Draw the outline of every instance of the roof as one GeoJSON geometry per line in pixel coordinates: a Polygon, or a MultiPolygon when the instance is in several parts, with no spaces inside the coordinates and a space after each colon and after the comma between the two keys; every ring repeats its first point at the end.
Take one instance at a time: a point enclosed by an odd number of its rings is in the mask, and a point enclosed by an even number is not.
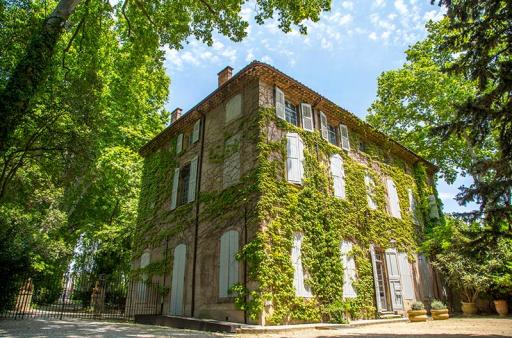
{"type": "Polygon", "coordinates": [[[323,111],[331,114],[338,115],[349,128],[363,134],[377,143],[389,142],[393,152],[401,154],[409,158],[412,162],[422,161],[425,164],[429,173],[435,173],[439,168],[382,132],[378,130],[352,113],[329,100],[300,82],[287,75],[271,65],[255,60],[239,71],[221,86],[216,89],[196,105],[193,107],[174,123],[170,125],[157,135],[145,145],[141,148],[139,152],[142,156],[146,156],[156,150],[161,144],[169,141],[178,132],[196,120],[202,114],[206,113],[224,100],[234,89],[242,84],[247,80],[253,78],[261,78],[278,86],[286,92],[293,91],[310,100],[313,107],[321,106],[323,111]]]}

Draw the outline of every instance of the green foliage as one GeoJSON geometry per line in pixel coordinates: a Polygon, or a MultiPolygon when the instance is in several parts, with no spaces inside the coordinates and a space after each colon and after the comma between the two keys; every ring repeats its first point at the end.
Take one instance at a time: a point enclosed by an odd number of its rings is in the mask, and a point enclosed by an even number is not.
{"type": "Polygon", "coordinates": [[[442,301],[435,299],[431,301],[431,308],[434,310],[440,310],[447,309],[447,307],[442,301]]]}
{"type": "MultiPolygon", "coordinates": [[[[238,285],[236,302],[239,307],[246,310],[251,318],[258,318],[265,304],[272,304],[272,312],[267,319],[270,323],[283,323],[291,320],[310,321],[326,320],[343,322],[348,314],[353,318],[370,318],[375,315],[373,274],[368,249],[371,243],[387,248],[394,245],[401,251],[412,253],[417,251],[421,229],[414,225],[410,214],[406,212],[408,204],[407,188],[411,188],[419,201],[426,196],[417,196],[416,180],[402,169],[367,158],[368,166],[349,157],[346,153],[323,140],[319,134],[305,131],[276,118],[274,109],[262,109],[258,123],[260,134],[258,143],[259,155],[255,181],[258,193],[257,214],[264,229],[240,251],[238,258],[249,263],[249,279],[257,282],[257,290],[249,291],[238,285]],[[281,130],[299,133],[305,145],[304,183],[300,188],[285,181],[286,138],[275,141],[269,141],[266,127],[274,124],[281,130]],[[292,246],[293,231],[305,234],[302,246],[302,260],[308,276],[306,283],[310,286],[315,297],[310,299],[295,296],[293,284],[293,269],[290,257],[292,246]],[[351,240],[354,244],[352,252],[356,261],[358,279],[354,284],[358,296],[353,299],[343,299],[343,267],[340,259],[339,246],[342,239],[351,240]],[[346,199],[333,198],[332,181],[329,175],[328,160],[335,152],[343,156],[346,178],[346,199]],[[390,176],[396,183],[402,212],[402,219],[393,218],[386,211],[385,190],[380,175],[390,176]],[[378,210],[368,209],[364,179],[366,172],[375,178],[376,186],[375,192],[378,210]]],[[[424,190],[431,191],[426,184],[424,190]]],[[[427,215],[418,215],[423,219],[427,215]]]]}
{"type": "Polygon", "coordinates": [[[424,304],[420,301],[415,301],[415,302],[411,304],[411,309],[414,310],[424,310],[424,304]]]}

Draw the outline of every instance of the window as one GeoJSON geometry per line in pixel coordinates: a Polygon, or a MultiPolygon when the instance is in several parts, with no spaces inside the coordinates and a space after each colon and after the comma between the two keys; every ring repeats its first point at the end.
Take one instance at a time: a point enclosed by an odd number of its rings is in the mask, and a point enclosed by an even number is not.
{"type": "Polygon", "coordinates": [[[356,279],[356,270],[355,261],[353,256],[349,254],[352,249],[352,243],[347,241],[342,241],[340,245],[340,254],[344,270],[343,287],[343,296],[349,298],[353,298],[357,296],[356,291],[354,288],[353,283],[356,279]]]}
{"type": "Polygon", "coordinates": [[[235,134],[225,141],[225,145],[224,154],[223,177],[223,189],[239,182],[240,178],[240,134],[235,134]]]}
{"type": "Polygon", "coordinates": [[[403,295],[404,299],[415,299],[413,279],[411,265],[408,260],[407,254],[402,252],[398,252],[398,259],[399,269],[403,287],[403,295]]]}
{"type": "MultiPolygon", "coordinates": [[[[148,276],[147,272],[143,272],[141,276],[141,281],[137,283],[138,294],[139,296],[139,301],[143,302],[146,301],[147,297],[148,290],[147,287],[148,276]]],[[[146,249],[140,258],[140,269],[143,269],[147,267],[150,263],[150,250],[146,249]]]]}
{"type": "Polygon", "coordinates": [[[396,218],[401,218],[401,214],[400,210],[398,193],[397,192],[396,187],[392,179],[388,178],[386,180],[389,203],[389,205],[390,215],[396,218]]]}
{"type": "Polygon", "coordinates": [[[367,152],[367,150],[366,143],[362,141],[360,141],[359,144],[359,151],[362,152],[367,152]]]}
{"type": "Polygon", "coordinates": [[[301,257],[301,247],[303,239],[303,233],[293,233],[293,245],[291,255],[291,259],[294,270],[294,286],[297,296],[304,297],[312,297],[312,294],[310,288],[304,284],[304,274],[301,257]]]}
{"type": "Polygon", "coordinates": [[[183,305],[185,277],[186,257],[186,248],[185,244],[180,244],[175,247],[173,257],[172,279],[171,282],[171,302],[170,315],[183,315],[183,305]]]}
{"type": "Polygon", "coordinates": [[[409,213],[410,213],[414,224],[419,224],[416,212],[416,202],[412,189],[409,188],[408,190],[409,208],[409,213]]]}
{"type": "Polygon", "coordinates": [[[239,94],[234,96],[226,103],[225,110],[225,124],[227,124],[240,116],[242,111],[241,107],[242,105],[242,98],[241,94],[239,94]]]}
{"type": "Polygon", "coordinates": [[[328,139],[329,143],[334,144],[332,145],[337,145],[336,130],[336,128],[330,125],[327,126],[328,130],[328,139]]]}
{"type": "Polygon", "coordinates": [[[291,102],[286,101],[285,104],[285,117],[286,121],[296,126],[298,126],[298,118],[297,107],[290,103],[291,102]]]}
{"type": "Polygon", "coordinates": [[[199,139],[200,135],[199,136],[200,132],[201,120],[197,120],[194,124],[193,130],[191,135],[190,138],[190,144],[192,144],[196,143],[199,139]]]}
{"type": "Polygon", "coordinates": [[[369,174],[365,174],[365,184],[367,191],[367,195],[368,207],[373,210],[377,209],[377,205],[375,201],[375,184],[373,180],[369,174]]]}
{"type": "Polygon", "coordinates": [[[345,185],[344,178],[345,174],[344,171],[343,160],[339,154],[334,154],[336,155],[331,156],[330,162],[331,170],[331,174],[333,178],[333,184],[334,196],[338,198],[345,198],[345,185]]]}
{"type": "Polygon", "coordinates": [[[277,117],[282,119],[285,120],[285,96],[283,92],[277,87],[275,87],[275,105],[276,113],[277,117]]]}
{"type": "Polygon", "coordinates": [[[340,130],[340,135],[341,145],[342,149],[349,151],[350,150],[350,146],[348,130],[347,126],[343,124],[340,124],[339,128],[340,130]]]}
{"type": "Polygon", "coordinates": [[[179,175],[178,192],[178,194],[177,205],[180,206],[187,203],[188,190],[189,186],[190,172],[190,163],[181,168],[179,175]]]}
{"type": "Polygon", "coordinates": [[[303,128],[308,131],[312,131],[314,130],[313,121],[313,115],[311,105],[304,103],[301,104],[302,124],[303,128]]]}
{"type": "Polygon", "coordinates": [[[239,232],[232,230],[226,232],[221,236],[220,243],[219,285],[219,297],[229,297],[229,288],[239,281],[238,270],[238,262],[235,257],[239,247],[239,232]]]}
{"type": "Polygon", "coordinates": [[[183,134],[181,133],[177,136],[176,147],[176,154],[180,154],[182,152],[183,148],[183,134]]]}
{"type": "Polygon", "coordinates": [[[195,200],[197,173],[198,158],[196,156],[187,164],[181,168],[175,168],[174,173],[172,186],[171,199],[171,210],[175,209],[176,207],[195,200]]]}
{"type": "Polygon", "coordinates": [[[302,184],[303,175],[304,171],[303,167],[304,157],[303,151],[304,147],[303,143],[301,139],[297,133],[287,133],[287,181],[293,183],[302,184]]]}
{"type": "Polygon", "coordinates": [[[326,140],[328,140],[328,124],[326,115],[322,112],[320,112],[320,116],[321,132],[322,137],[326,140]]]}

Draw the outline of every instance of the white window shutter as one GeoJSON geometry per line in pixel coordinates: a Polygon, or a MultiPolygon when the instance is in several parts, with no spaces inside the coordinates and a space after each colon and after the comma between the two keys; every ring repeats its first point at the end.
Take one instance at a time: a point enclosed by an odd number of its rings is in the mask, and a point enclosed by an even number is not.
{"type": "Polygon", "coordinates": [[[331,168],[331,174],[333,178],[333,184],[334,196],[338,198],[345,198],[345,189],[344,174],[343,161],[339,153],[331,156],[330,164],[331,168]]]}
{"type": "Polygon", "coordinates": [[[179,244],[174,250],[173,261],[173,265],[171,287],[171,304],[170,315],[183,315],[183,307],[184,285],[185,274],[186,260],[186,246],[183,244],[179,244]]]}
{"type": "Polygon", "coordinates": [[[302,124],[304,129],[308,131],[312,131],[314,130],[313,121],[313,117],[311,105],[305,103],[301,103],[302,124]]]}
{"type": "Polygon", "coordinates": [[[227,297],[228,295],[229,272],[229,233],[224,233],[221,237],[220,243],[219,274],[219,297],[227,297]]]}
{"type": "Polygon", "coordinates": [[[356,291],[353,285],[353,281],[355,281],[356,277],[356,270],[355,261],[353,256],[349,256],[349,253],[352,249],[352,243],[348,241],[342,241],[340,247],[340,254],[342,262],[344,268],[343,291],[343,296],[347,298],[352,298],[357,297],[356,291]]]}
{"type": "Polygon", "coordinates": [[[238,250],[239,242],[239,235],[237,231],[231,230],[226,232],[221,236],[220,245],[219,280],[219,297],[229,297],[228,289],[234,284],[238,282],[238,262],[235,257],[238,250]]]}
{"type": "Polygon", "coordinates": [[[302,184],[303,168],[304,157],[303,150],[304,146],[298,134],[294,133],[287,133],[287,178],[288,182],[302,184]]]}
{"type": "Polygon", "coordinates": [[[411,266],[408,260],[406,253],[400,252],[398,254],[399,269],[401,277],[403,289],[403,293],[404,299],[411,299],[409,300],[415,299],[413,280],[411,266]]]}
{"type": "Polygon", "coordinates": [[[286,120],[285,113],[285,96],[283,92],[277,87],[275,87],[275,105],[276,113],[277,117],[286,120]]]}
{"type": "Polygon", "coordinates": [[[323,112],[320,112],[320,116],[321,132],[322,137],[326,140],[328,140],[328,128],[327,126],[328,124],[326,116],[323,112]]]}
{"type": "Polygon", "coordinates": [[[343,124],[340,124],[339,128],[340,132],[340,136],[341,144],[342,149],[349,151],[350,150],[350,146],[348,130],[347,126],[343,124]]]}
{"type": "Polygon", "coordinates": [[[226,103],[225,112],[225,124],[229,123],[230,122],[240,116],[242,111],[241,107],[242,105],[242,98],[241,94],[238,94],[234,96],[226,103]]]}
{"type": "Polygon", "coordinates": [[[439,213],[436,197],[434,195],[430,195],[429,198],[429,205],[430,213],[429,211],[430,218],[434,219],[438,219],[440,218],[439,213]]]}
{"type": "Polygon", "coordinates": [[[180,154],[182,152],[183,144],[183,134],[181,133],[177,136],[176,147],[176,154],[180,154]]]}
{"type": "Polygon", "coordinates": [[[223,166],[223,188],[226,188],[239,182],[241,173],[240,152],[240,133],[237,133],[226,140],[225,145],[225,154],[223,166]]]}
{"type": "Polygon", "coordinates": [[[239,281],[238,265],[238,261],[236,260],[236,256],[239,246],[239,235],[238,231],[229,231],[229,266],[228,273],[229,271],[228,282],[228,289],[232,287],[236,283],[239,281]]]}
{"type": "Polygon", "coordinates": [[[198,141],[199,139],[200,134],[201,120],[197,120],[194,125],[192,134],[191,141],[192,144],[198,141]]]}
{"type": "Polygon", "coordinates": [[[414,225],[415,224],[419,224],[418,219],[416,212],[416,202],[412,189],[408,189],[409,208],[409,211],[413,220],[414,225]]]}
{"type": "Polygon", "coordinates": [[[372,178],[367,174],[366,174],[364,180],[365,178],[365,184],[367,192],[367,200],[369,208],[373,210],[377,209],[377,206],[374,200],[374,190],[375,184],[372,178]]]}
{"type": "Polygon", "coordinates": [[[305,285],[304,280],[304,274],[301,257],[301,249],[303,237],[303,233],[293,233],[293,243],[291,255],[292,264],[294,269],[294,286],[297,296],[302,297],[311,297],[312,295],[310,289],[305,285]]]}
{"type": "Polygon", "coordinates": [[[188,185],[188,191],[187,202],[191,202],[195,200],[196,188],[197,175],[198,163],[198,157],[196,156],[191,160],[190,167],[190,175],[188,185]]]}
{"type": "Polygon", "coordinates": [[[179,179],[179,174],[180,170],[179,168],[175,168],[174,173],[172,186],[171,199],[171,210],[175,209],[177,205],[177,198],[179,179]]]}
{"type": "Polygon", "coordinates": [[[389,199],[390,213],[393,217],[397,218],[401,218],[401,213],[399,203],[399,199],[395,184],[394,183],[392,179],[388,178],[387,177],[386,184],[387,182],[388,197],[389,199]]]}

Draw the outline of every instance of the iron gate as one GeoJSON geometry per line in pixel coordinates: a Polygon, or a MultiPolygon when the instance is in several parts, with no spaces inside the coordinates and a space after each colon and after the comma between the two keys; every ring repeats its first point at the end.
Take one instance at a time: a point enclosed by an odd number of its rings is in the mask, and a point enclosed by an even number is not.
{"type": "Polygon", "coordinates": [[[158,284],[147,281],[132,279],[126,277],[98,276],[93,277],[85,275],[80,276],[74,275],[67,275],[57,280],[42,280],[28,277],[19,285],[17,294],[7,299],[0,300],[5,303],[0,312],[0,318],[20,319],[33,318],[53,318],[57,319],[70,318],[114,319],[132,320],[135,314],[161,314],[162,291],[158,284]]]}

